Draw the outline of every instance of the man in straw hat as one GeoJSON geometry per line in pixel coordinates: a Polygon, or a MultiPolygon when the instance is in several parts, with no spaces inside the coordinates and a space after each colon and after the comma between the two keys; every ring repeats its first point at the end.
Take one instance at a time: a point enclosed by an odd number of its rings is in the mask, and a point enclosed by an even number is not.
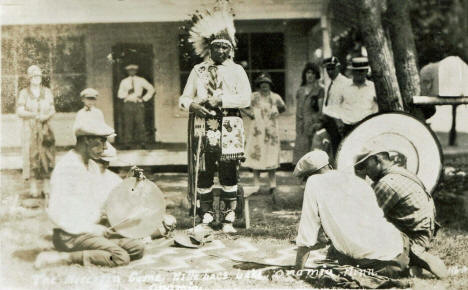
{"type": "Polygon", "coordinates": [[[139,66],[135,64],[130,64],[125,67],[129,76],[121,81],[118,92],[118,97],[123,100],[123,131],[121,135],[123,143],[128,146],[137,144],[143,148],[145,147],[146,138],[145,123],[145,110],[144,103],[149,101],[152,98],[155,91],[152,85],[144,78],[136,75],[139,66]],[[142,93],[146,91],[144,95],[142,93]]]}
{"type": "Polygon", "coordinates": [[[410,238],[411,246],[411,264],[429,271],[439,278],[447,277],[447,270],[442,260],[427,252],[435,234],[438,226],[435,219],[436,211],[431,194],[427,192],[424,185],[417,176],[405,168],[405,156],[398,152],[398,148],[392,148],[382,142],[372,142],[356,157],[355,169],[368,176],[374,182],[373,186],[377,200],[387,219],[410,238]]]}
{"type": "Polygon", "coordinates": [[[370,69],[367,57],[356,57],[352,59],[351,65],[347,67],[352,71],[352,82],[349,82],[345,88],[345,92],[343,95],[343,99],[340,110],[341,112],[341,120],[344,124],[342,132],[342,135],[345,136],[353,129],[356,124],[368,116],[378,112],[379,108],[377,103],[375,87],[373,82],[366,79],[366,77],[370,69]]]}
{"type": "Polygon", "coordinates": [[[233,63],[233,53],[236,45],[235,36],[235,31],[232,12],[227,8],[227,4],[222,1],[210,11],[202,12],[194,15],[189,40],[193,45],[196,53],[205,60],[193,68],[189,76],[183,93],[179,100],[179,107],[192,113],[189,122],[189,168],[198,168],[198,173],[191,169],[189,177],[191,181],[189,196],[195,196],[195,187],[199,189],[196,193],[200,201],[200,208],[198,212],[202,219],[203,224],[209,224],[213,222],[215,215],[213,208],[213,189],[215,172],[217,172],[222,189],[220,198],[223,204],[223,232],[236,232],[232,225],[235,218],[235,210],[237,206],[238,176],[239,159],[243,158],[244,134],[239,109],[249,107],[251,98],[251,89],[247,75],[241,65],[233,63]],[[194,158],[198,159],[199,163],[195,166],[194,158]]]}
{"type": "Polygon", "coordinates": [[[306,181],[302,211],[296,243],[299,247],[297,252],[296,263],[297,268],[303,269],[310,251],[325,246],[318,241],[320,228],[328,236],[332,243],[329,253],[330,258],[337,259],[341,265],[358,265],[362,269],[372,269],[378,274],[391,277],[399,277],[406,271],[409,261],[409,241],[406,235],[400,233],[397,228],[385,219],[381,210],[378,206],[372,188],[363,180],[349,173],[332,170],[328,156],[324,151],[314,150],[303,156],[297,163],[293,175],[306,181]]]}
{"type": "Polygon", "coordinates": [[[106,149],[106,138],[113,134],[114,130],[105,124],[102,119],[89,118],[80,123],[75,132],[77,139],[76,147],[69,151],[58,163],[52,174],[51,183],[52,187],[47,214],[55,226],[53,233],[53,241],[55,248],[60,252],[43,252],[37,257],[35,266],[39,268],[45,266],[69,264],[75,263],[85,265],[91,264],[105,266],[115,266],[126,265],[132,260],[143,257],[144,245],[137,240],[125,238],[115,239],[109,239],[115,232],[100,223],[102,209],[110,191],[106,186],[99,167],[95,160],[99,160],[106,149]]]}

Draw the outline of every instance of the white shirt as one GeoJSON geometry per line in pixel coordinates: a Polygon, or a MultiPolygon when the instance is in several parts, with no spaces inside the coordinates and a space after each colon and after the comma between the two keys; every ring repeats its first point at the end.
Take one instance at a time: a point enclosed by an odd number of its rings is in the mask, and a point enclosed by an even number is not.
{"type": "Polygon", "coordinates": [[[141,77],[134,75],[136,76],[129,76],[121,81],[119,88],[118,95],[119,99],[124,99],[124,102],[142,102],[142,101],[146,102],[151,99],[155,91],[152,85],[145,79],[141,77]],[[146,94],[142,97],[143,89],[146,89],[146,94]],[[129,90],[134,89],[133,93],[129,94],[129,90]]]}
{"type": "Polygon", "coordinates": [[[308,178],[305,189],[303,205],[298,234],[296,241],[297,245],[310,247],[316,244],[319,230],[321,225],[337,250],[344,254],[356,259],[369,258],[367,259],[390,260],[403,252],[403,242],[401,234],[394,225],[387,221],[377,203],[375,194],[370,186],[363,180],[351,174],[335,171],[331,171],[324,174],[314,175],[308,178]]]}
{"type": "Polygon", "coordinates": [[[93,120],[102,120],[104,123],[104,116],[101,110],[93,106],[88,110],[84,107],[78,111],[73,125],[73,133],[76,133],[76,131],[80,126],[80,125],[83,121],[92,119],[93,120]]]}
{"type": "Polygon", "coordinates": [[[51,220],[56,226],[69,233],[74,234],[93,232],[93,228],[99,222],[104,205],[111,190],[118,184],[115,176],[109,177],[103,174],[98,164],[92,160],[88,160],[88,166],[86,166],[81,157],[75,150],[71,150],[60,159],[52,173],[51,180],[51,189],[48,209],[47,212],[51,220]]]}
{"type": "Polygon", "coordinates": [[[341,113],[340,109],[343,102],[344,97],[343,96],[346,91],[346,87],[353,81],[339,73],[335,79],[330,81],[330,85],[326,88],[322,111],[324,114],[336,119],[341,119],[341,113]]]}
{"type": "Polygon", "coordinates": [[[360,86],[355,85],[352,81],[344,88],[343,96],[343,100],[340,111],[341,120],[346,124],[351,125],[356,123],[362,120],[368,116],[374,113],[378,113],[378,105],[376,99],[376,94],[374,84],[373,82],[366,80],[364,84],[360,86]]]}
{"type": "MultiPolygon", "coordinates": [[[[222,64],[217,66],[217,77],[219,82],[221,82],[221,89],[220,96],[222,100],[222,108],[245,108],[250,106],[251,96],[251,87],[247,75],[242,67],[231,60],[227,60],[222,64]]],[[[192,70],[189,76],[183,93],[179,100],[179,107],[188,111],[190,104],[194,101],[198,103],[208,98],[207,85],[210,79],[208,71],[208,68],[213,65],[213,61],[209,60],[196,65],[192,70]]]]}

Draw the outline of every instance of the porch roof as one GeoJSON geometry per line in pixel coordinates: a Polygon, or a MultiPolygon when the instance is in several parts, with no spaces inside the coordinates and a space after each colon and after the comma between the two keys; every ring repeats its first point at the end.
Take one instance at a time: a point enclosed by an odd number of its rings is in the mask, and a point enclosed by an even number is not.
{"type": "MultiPolygon", "coordinates": [[[[163,22],[182,21],[188,19],[188,16],[196,10],[211,7],[216,0],[59,0],[0,0],[2,25],[50,24],[107,23],[152,22],[163,22]]],[[[293,19],[320,18],[322,0],[230,0],[236,14],[236,19],[242,20],[255,19],[293,19]]]]}

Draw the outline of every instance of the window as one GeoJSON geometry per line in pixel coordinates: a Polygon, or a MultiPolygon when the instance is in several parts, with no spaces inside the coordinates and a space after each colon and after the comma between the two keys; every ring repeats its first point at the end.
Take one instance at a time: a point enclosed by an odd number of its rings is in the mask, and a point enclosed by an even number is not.
{"type": "Polygon", "coordinates": [[[280,95],[284,100],[285,96],[285,62],[284,35],[281,33],[244,33],[237,35],[238,45],[235,55],[235,61],[240,64],[243,63],[252,85],[252,90],[256,90],[254,83],[255,80],[260,73],[265,72],[269,73],[273,81],[273,86],[272,90],[280,95]]]}
{"type": "Polygon", "coordinates": [[[27,68],[31,65],[36,64],[43,70],[43,85],[52,89],[54,97],[57,112],[71,112],[79,110],[82,106],[79,94],[81,90],[85,88],[86,84],[86,65],[84,36],[57,36],[53,35],[48,37],[27,37],[23,39],[2,39],[2,113],[14,113],[16,100],[20,90],[28,86],[27,68]]]}
{"type": "MultiPolygon", "coordinates": [[[[236,63],[243,65],[250,80],[252,85],[252,90],[256,89],[253,85],[256,77],[262,72],[268,72],[271,76],[274,84],[273,91],[285,98],[285,60],[284,37],[283,33],[241,33],[236,35],[237,41],[237,47],[234,59],[236,63]]],[[[203,61],[199,57],[194,54],[191,46],[188,42],[186,36],[182,35],[180,38],[179,61],[180,70],[181,92],[182,92],[189,74],[194,65],[203,61]]]]}

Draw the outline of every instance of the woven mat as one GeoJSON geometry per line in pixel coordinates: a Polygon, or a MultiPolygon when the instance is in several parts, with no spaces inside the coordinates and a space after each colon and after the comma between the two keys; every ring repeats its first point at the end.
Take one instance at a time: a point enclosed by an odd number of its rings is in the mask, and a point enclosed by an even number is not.
{"type": "MultiPolygon", "coordinates": [[[[268,266],[292,266],[295,262],[297,246],[293,245],[289,246],[281,245],[268,245],[268,249],[265,249],[265,245],[256,244],[255,242],[243,239],[233,240],[215,240],[198,249],[192,249],[175,247],[172,239],[159,239],[146,246],[144,257],[140,260],[132,262],[126,267],[133,269],[143,269],[150,268],[156,271],[199,272],[203,273],[223,271],[227,271],[238,268],[242,264],[251,263],[268,266]]],[[[325,256],[314,252],[310,256],[306,266],[311,267],[318,265],[325,256]]]]}

